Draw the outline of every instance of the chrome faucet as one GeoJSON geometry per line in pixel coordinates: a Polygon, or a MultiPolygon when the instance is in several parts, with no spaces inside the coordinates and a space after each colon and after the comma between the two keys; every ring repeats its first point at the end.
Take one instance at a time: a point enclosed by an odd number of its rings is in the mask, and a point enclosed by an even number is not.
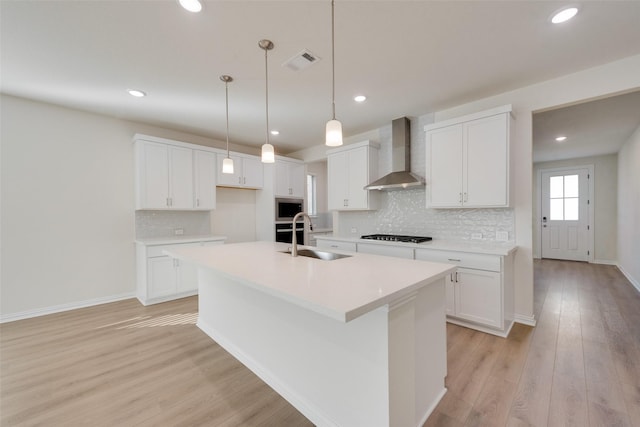
{"type": "Polygon", "coordinates": [[[309,220],[310,225],[311,223],[311,219],[309,215],[307,213],[303,212],[298,212],[294,217],[292,221],[292,231],[293,229],[292,238],[291,256],[296,257],[298,256],[297,249],[297,243],[296,222],[300,216],[304,217],[303,218],[303,230],[304,228],[304,219],[305,215],[309,220]]]}

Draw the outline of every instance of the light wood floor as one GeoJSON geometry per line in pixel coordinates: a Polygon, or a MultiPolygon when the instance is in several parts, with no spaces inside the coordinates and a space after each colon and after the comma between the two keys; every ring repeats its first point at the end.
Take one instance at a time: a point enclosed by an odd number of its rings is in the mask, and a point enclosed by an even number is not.
{"type": "Polygon", "coordinates": [[[448,375],[446,382],[449,391],[424,426],[640,426],[640,295],[616,267],[564,261],[535,260],[535,312],[537,323],[535,329],[516,324],[507,340],[448,325],[448,375]]]}
{"type": "MultiPolygon", "coordinates": [[[[0,426],[311,426],[310,422],[196,327],[197,301],[195,297],[147,307],[131,300],[0,325],[0,426]]],[[[535,309],[538,327],[515,326],[509,338],[503,339],[453,325],[447,326],[449,374],[446,381],[449,391],[424,426],[640,426],[640,295],[613,266],[544,260],[535,262],[535,309]]]]}

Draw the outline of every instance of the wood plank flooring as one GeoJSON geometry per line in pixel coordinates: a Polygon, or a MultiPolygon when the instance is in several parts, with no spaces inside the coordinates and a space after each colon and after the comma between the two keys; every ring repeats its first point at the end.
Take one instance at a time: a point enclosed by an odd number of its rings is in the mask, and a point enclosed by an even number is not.
{"type": "Polygon", "coordinates": [[[503,340],[448,324],[448,355],[449,369],[446,381],[448,392],[424,426],[640,426],[640,295],[615,267],[557,260],[535,260],[535,301],[536,329],[516,324],[509,337],[503,340]]]}
{"type": "MultiPolygon", "coordinates": [[[[196,327],[197,299],[193,297],[147,307],[130,300],[0,325],[0,426],[311,426],[307,419],[196,327]]],[[[615,267],[560,261],[535,261],[535,312],[538,323],[536,329],[516,324],[507,340],[453,325],[447,325],[448,375],[446,381],[449,391],[424,426],[640,426],[640,295],[615,267]]]]}

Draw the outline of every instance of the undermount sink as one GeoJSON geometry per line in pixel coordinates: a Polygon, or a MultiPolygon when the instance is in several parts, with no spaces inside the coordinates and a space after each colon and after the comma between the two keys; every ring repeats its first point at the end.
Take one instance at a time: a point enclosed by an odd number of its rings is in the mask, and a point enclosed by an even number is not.
{"type": "MultiPolygon", "coordinates": [[[[319,259],[324,260],[335,260],[349,257],[352,255],[347,255],[329,252],[316,250],[312,249],[298,249],[297,254],[301,256],[319,259]]],[[[281,252],[283,253],[291,255],[291,249],[281,252]]]]}

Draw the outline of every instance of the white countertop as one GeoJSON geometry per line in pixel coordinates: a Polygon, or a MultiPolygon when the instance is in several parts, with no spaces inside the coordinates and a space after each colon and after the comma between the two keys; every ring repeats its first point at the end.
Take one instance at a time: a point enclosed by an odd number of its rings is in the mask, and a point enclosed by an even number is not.
{"type": "Polygon", "coordinates": [[[443,240],[435,239],[429,242],[421,243],[412,243],[394,242],[363,239],[356,237],[352,238],[348,237],[339,237],[331,235],[318,235],[315,239],[320,240],[326,239],[327,240],[340,241],[361,244],[371,244],[411,248],[418,249],[446,250],[450,251],[476,253],[506,256],[514,252],[517,248],[516,244],[505,242],[487,242],[477,241],[443,240]]]}
{"type": "Polygon", "coordinates": [[[455,265],[410,260],[358,253],[348,253],[351,257],[327,261],[302,256],[294,257],[283,253],[290,245],[285,243],[263,242],[249,242],[207,247],[185,247],[165,251],[168,255],[187,262],[192,262],[201,267],[212,269],[245,285],[311,310],[344,322],[352,320],[368,312],[402,298],[455,270],[455,265]]]}
{"type": "Polygon", "coordinates": [[[208,235],[198,235],[194,236],[175,236],[171,237],[151,238],[144,238],[136,239],[134,242],[149,246],[171,244],[192,243],[208,241],[224,241],[228,238],[226,236],[208,235]]]}

